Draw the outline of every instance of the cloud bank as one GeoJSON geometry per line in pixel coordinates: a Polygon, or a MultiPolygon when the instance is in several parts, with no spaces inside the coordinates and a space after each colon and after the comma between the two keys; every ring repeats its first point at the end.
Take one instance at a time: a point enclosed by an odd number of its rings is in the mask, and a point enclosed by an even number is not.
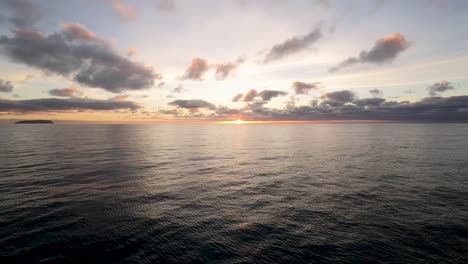
{"type": "Polygon", "coordinates": [[[45,99],[19,100],[10,100],[0,99],[0,112],[50,112],[59,111],[82,110],[116,110],[121,109],[136,110],[141,107],[137,103],[129,101],[96,100],[94,99],[80,99],[76,98],[70,99],[65,99],[47,98],[45,99]]]}

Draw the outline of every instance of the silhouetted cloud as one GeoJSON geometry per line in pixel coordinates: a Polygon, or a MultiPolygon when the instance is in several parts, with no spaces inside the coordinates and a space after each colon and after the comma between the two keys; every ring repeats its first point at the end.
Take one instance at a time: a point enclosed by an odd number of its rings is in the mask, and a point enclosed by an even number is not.
{"type": "Polygon", "coordinates": [[[117,93],[127,90],[139,90],[151,88],[155,80],[162,78],[160,74],[153,71],[153,69],[119,55],[115,51],[109,44],[96,36],[82,25],[74,23],[64,23],[62,31],[49,35],[45,35],[38,31],[32,30],[15,30],[13,36],[0,36],[0,53],[15,61],[37,68],[46,72],[59,74],[65,77],[74,76],[74,80],[81,84],[91,87],[101,88],[111,92],[117,93]]]}
{"type": "Polygon", "coordinates": [[[428,87],[429,94],[433,96],[436,96],[438,93],[445,92],[445,91],[455,89],[451,84],[451,83],[445,80],[438,83],[436,83],[428,87]]]}
{"type": "Polygon", "coordinates": [[[187,68],[184,75],[183,74],[182,79],[202,80],[203,75],[209,70],[209,65],[207,61],[207,60],[200,58],[193,58],[191,63],[187,68]]]}
{"type": "Polygon", "coordinates": [[[322,33],[320,28],[316,27],[314,30],[305,35],[295,36],[282,42],[283,43],[276,44],[272,47],[264,59],[264,63],[268,63],[273,61],[282,59],[286,57],[299,52],[309,47],[316,42],[322,37],[322,33]]]}
{"type": "Polygon", "coordinates": [[[383,96],[383,91],[378,89],[372,89],[368,91],[370,92],[369,93],[374,96],[376,97],[380,97],[383,96]]]}
{"type": "Polygon", "coordinates": [[[250,102],[254,101],[255,98],[261,98],[262,101],[269,101],[273,98],[275,97],[287,95],[287,92],[274,90],[264,90],[260,92],[258,92],[254,89],[250,89],[244,94],[237,94],[237,95],[233,97],[232,101],[234,102],[238,102],[242,99],[243,102],[250,102]]]}
{"type": "Polygon", "coordinates": [[[323,86],[322,84],[318,82],[310,83],[306,83],[298,81],[295,81],[292,86],[294,88],[295,94],[308,94],[310,90],[316,90],[322,88],[323,88],[323,86]]]}
{"type": "Polygon", "coordinates": [[[375,45],[371,50],[367,51],[361,51],[358,57],[351,57],[343,61],[336,66],[329,69],[330,72],[335,72],[358,63],[368,63],[381,64],[392,61],[403,51],[410,47],[410,44],[403,35],[399,33],[395,33],[382,38],[376,41],[375,45]]]}
{"type": "Polygon", "coordinates": [[[71,87],[60,89],[53,89],[49,91],[49,94],[54,96],[63,97],[73,97],[81,95],[81,94],[78,88],[74,86],[69,86],[71,87]]]}
{"type": "Polygon", "coordinates": [[[0,10],[4,10],[8,13],[5,15],[5,19],[14,26],[18,29],[25,28],[31,28],[41,19],[42,15],[39,7],[33,2],[29,0],[0,0],[0,10]]]}
{"type": "Polygon", "coordinates": [[[353,105],[354,104],[358,106],[378,106],[387,100],[383,99],[384,98],[363,98],[365,99],[360,99],[353,101],[353,105]]]}
{"type": "Polygon", "coordinates": [[[124,109],[135,110],[140,108],[139,104],[129,101],[96,100],[94,99],[81,99],[76,98],[68,99],[47,98],[45,99],[19,100],[10,100],[0,99],[0,112],[38,112],[80,110],[113,110],[124,109]]]}
{"type": "Polygon", "coordinates": [[[7,81],[3,80],[0,79],[0,92],[4,92],[9,93],[7,92],[12,92],[14,88],[13,83],[12,85],[11,81],[7,81]]]}
{"type": "Polygon", "coordinates": [[[121,18],[126,19],[132,19],[136,17],[137,15],[137,13],[134,7],[131,5],[127,3],[125,3],[119,0],[112,0],[112,6],[117,15],[121,18]]]}
{"type": "Polygon", "coordinates": [[[188,109],[198,109],[203,108],[213,110],[217,109],[215,105],[204,100],[198,99],[185,100],[179,99],[168,103],[168,105],[174,106],[179,108],[188,109]]]}
{"type": "Polygon", "coordinates": [[[341,106],[347,103],[352,102],[355,98],[355,94],[352,92],[348,90],[344,90],[340,91],[337,91],[328,93],[321,95],[321,99],[325,101],[323,103],[334,107],[339,106],[341,106]]]}

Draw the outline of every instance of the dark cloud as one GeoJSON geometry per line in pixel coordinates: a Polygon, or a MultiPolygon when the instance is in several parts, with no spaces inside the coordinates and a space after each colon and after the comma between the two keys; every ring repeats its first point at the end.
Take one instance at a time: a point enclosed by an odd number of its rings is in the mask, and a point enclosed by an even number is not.
{"type": "Polygon", "coordinates": [[[167,104],[173,106],[180,108],[187,109],[198,109],[202,108],[211,110],[215,110],[216,106],[215,105],[204,100],[198,99],[186,100],[178,99],[167,104]]]}
{"type": "Polygon", "coordinates": [[[306,83],[298,81],[295,81],[292,86],[294,88],[295,94],[308,94],[310,90],[316,90],[322,88],[323,88],[323,86],[322,84],[318,82],[310,83],[306,83]]]}
{"type": "Polygon", "coordinates": [[[49,91],[49,94],[54,96],[61,97],[75,97],[81,95],[81,93],[78,88],[74,86],[69,86],[71,87],[60,89],[53,89],[49,91]]]}
{"type": "Polygon", "coordinates": [[[287,95],[287,92],[282,91],[270,90],[264,90],[257,95],[262,98],[263,101],[270,101],[272,98],[280,96],[284,96],[287,95]]]}
{"type": "Polygon", "coordinates": [[[363,99],[355,100],[353,103],[358,106],[378,106],[382,104],[382,103],[386,101],[385,99],[381,98],[365,98],[363,99]]]}
{"type": "Polygon", "coordinates": [[[436,83],[428,87],[429,94],[433,96],[435,96],[439,93],[444,92],[448,90],[452,90],[455,89],[451,84],[451,83],[445,80],[438,83],[436,83]]]}
{"type": "Polygon", "coordinates": [[[369,90],[369,92],[372,96],[379,97],[383,96],[383,91],[378,89],[373,89],[369,90]]]}
{"type": "Polygon", "coordinates": [[[64,23],[62,31],[47,36],[35,30],[15,30],[13,36],[0,36],[0,53],[8,57],[13,61],[22,63],[39,69],[49,73],[55,73],[67,77],[71,77],[79,83],[90,87],[101,88],[111,92],[117,93],[128,90],[138,90],[147,89],[153,86],[155,79],[160,79],[161,75],[154,72],[152,68],[142,65],[116,53],[109,44],[96,36],[82,25],[74,23],[64,23]]]}
{"type": "Polygon", "coordinates": [[[12,85],[11,81],[5,81],[0,79],[0,92],[12,92],[14,88],[13,83],[12,85]]]}
{"type": "Polygon", "coordinates": [[[241,98],[243,102],[252,102],[257,98],[261,98],[262,101],[269,101],[273,98],[275,97],[287,95],[287,93],[282,91],[272,90],[264,90],[258,93],[255,89],[251,89],[244,94],[238,94],[234,96],[232,100],[233,102],[237,102],[241,100],[241,98]]]}
{"type": "Polygon", "coordinates": [[[318,27],[312,31],[305,35],[295,36],[291,38],[284,41],[284,42],[274,45],[270,50],[264,59],[264,63],[268,63],[273,61],[282,59],[296,53],[308,48],[322,37],[321,29],[318,27]]]}
{"type": "Polygon", "coordinates": [[[0,112],[47,112],[77,110],[113,110],[124,109],[135,110],[141,108],[137,103],[129,101],[96,100],[94,99],[80,99],[76,98],[70,99],[65,99],[47,98],[45,99],[19,100],[8,100],[0,99],[0,112]]]}
{"type": "Polygon", "coordinates": [[[376,41],[375,45],[371,50],[367,51],[361,51],[358,57],[351,57],[345,60],[336,66],[329,69],[330,72],[335,72],[358,63],[366,63],[381,64],[392,61],[402,52],[409,48],[410,44],[403,35],[399,33],[395,33],[387,36],[376,41]]]}
{"type": "Polygon", "coordinates": [[[327,93],[321,96],[321,99],[324,100],[323,103],[334,107],[344,105],[344,104],[352,102],[356,97],[354,93],[348,90],[344,90],[342,91],[338,91],[327,93]]]}
{"type": "Polygon", "coordinates": [[[191,63],[187,68],[184,75],[183,74],[182,79],[202,80],[203,75],[209,70],[209,65],[207,61],[207,60],[200,58],[193,58],[191,63]]]}
{"type": "Polygon", "coordinates": [[[223,80],[232,75],[235,73],[238,67],[238,65],[234,63],[226,63],[224,64],[216,64],[215,67],[215,76],[216,80],[223,80]]]}
{"type": "Polygon", "coordinates": [[[20,29],[21,28],[31,28],[41,19],[42,15],[39,7],[33,2],[29,0],[0,0],[0,10],[5,11],[5,19],[10,23],[16,28],[20,29]]]}

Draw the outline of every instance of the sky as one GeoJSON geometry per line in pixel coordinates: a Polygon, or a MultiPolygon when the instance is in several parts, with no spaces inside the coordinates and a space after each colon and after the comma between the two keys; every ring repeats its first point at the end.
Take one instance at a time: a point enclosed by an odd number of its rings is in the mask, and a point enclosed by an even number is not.
{"type": "Polygon", "coordinates": [[[321,121],[352,120],[369,121],[468,122],[468,0],[416,0],[412,1],[364,0],[298,0],[294,1],[266,0],[185,1],[181,0],[0,0],[0,120],[37,119],[84,121],[155,122],[212,122],[241,119],[263,121],[321,121]]]}

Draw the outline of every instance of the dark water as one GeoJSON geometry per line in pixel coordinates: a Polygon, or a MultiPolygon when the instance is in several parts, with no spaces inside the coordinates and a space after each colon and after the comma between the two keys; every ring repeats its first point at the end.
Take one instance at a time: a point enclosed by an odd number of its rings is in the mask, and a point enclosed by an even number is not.
{"type": "Polygon", "coordinates": [[[468,124],[317,124],[313,125],[165,125],[143,126],[103,125],[0,125],[0,263],[6,263],[242,263],[468,263],[468,124]]]}

